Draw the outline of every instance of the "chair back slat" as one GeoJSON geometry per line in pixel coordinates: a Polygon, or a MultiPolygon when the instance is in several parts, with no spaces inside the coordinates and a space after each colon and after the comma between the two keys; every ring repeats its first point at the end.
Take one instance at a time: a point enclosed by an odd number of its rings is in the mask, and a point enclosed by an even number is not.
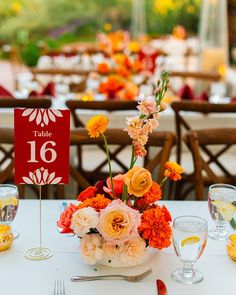
{"type": "MultiPolygon", "coordinates": [[[[185,135],[184,139],[190,150],[192,154],[193,158],[194,165],[195,193],[195,198],[198,200],[204,200],[204,187],[214,183],[226,183],[235,184],[236,180],[236,171],[230,171],[229,168],[233,166],[233,158],[230,158],[230,161],[223,161],[218,159],[228,153],[229,148],[233,147],[236,148],[236,128],[216,128],[214,129],[192,130],[185,135]],[[212,164],[217,165],[214,167],[218,167],[219,171],[216,171],[212,165],[212,164]],[[215,147],[221,148],[218,152],[214,150],[215,147]],[[205,155],[207,155],[208,159],[205,159],[205,155]]],[[[234,148],[234,152],[230,155],[236,159],[236,151],[234,148]]]]}

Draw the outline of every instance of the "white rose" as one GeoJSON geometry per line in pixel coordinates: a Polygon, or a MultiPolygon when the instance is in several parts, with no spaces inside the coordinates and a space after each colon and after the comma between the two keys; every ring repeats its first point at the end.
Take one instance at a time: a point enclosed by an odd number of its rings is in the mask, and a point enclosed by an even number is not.
{"type": "Polygon", "coordinates": [[[71,227],[74,231],[77,234],[82,237],[87,233],[89,232],[91,228],[96,228],[98,224],[98,213],[94,208],[90,207],[86,207],[78,210],[72,215],[71,227]]]}

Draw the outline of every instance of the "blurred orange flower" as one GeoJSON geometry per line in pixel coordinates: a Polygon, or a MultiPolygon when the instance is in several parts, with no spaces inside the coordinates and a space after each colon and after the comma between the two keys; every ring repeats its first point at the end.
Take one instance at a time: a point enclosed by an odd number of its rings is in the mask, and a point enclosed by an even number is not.
{"type": "Polygon", "coordinates": [[[117,91],[118,91],[123,88],[124,88],[125,84],[124,80],[120,77],[115,75],[112,75],[108,76],[107,80],[99,84],[98,90],[100,93],[104,93],[106,94],[108,98],[115,98],[117,91]]]}
{"type": "Polygon", "coordinates": [[[166,170],[165,169],[164,175],[170,179],[171,180],[177,181],[181,179],[182,178],[181,175],[184,171],[182,167],[180,165],[175,162],[166,162],[165,166],[166,170]]]}
{"type": "Polygon", "coordinates": [[[86,127],[88,131],[89,135],[91,138],[98,137],[106,131],[107,127],[109,121],[108,118],[102,115],[95,115],[97,116],[93,116],[88,122],[86,126],[86,127]]]}
{"type": "Polygon", "coordinates": [[[104,62],[103,63],[99,63],[98,65],[98,69],[97,67],[99,73],[102,74],[108,74],[110,72],[110,68],[108,64],[104,62]]]}

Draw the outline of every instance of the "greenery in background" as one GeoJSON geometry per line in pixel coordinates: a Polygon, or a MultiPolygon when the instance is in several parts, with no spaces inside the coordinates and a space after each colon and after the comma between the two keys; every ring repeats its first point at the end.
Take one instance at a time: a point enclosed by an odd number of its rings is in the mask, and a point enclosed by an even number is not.
{"type": "MultiPolygon", "coordinates": [[[[42,40],[49,48],[56,48],[66,43],[94,40],[96,31],[103,31],[105,23],[110,23],[113,30],[130,28],[131,16],[132,0],[32,0],[0,0],[0,43],[10,43],[16,45],[20,51],[23,59],[28,65],[35,65],[40,52],[38,47],[38,43],[42,44],[42,40]]],[[[200,0],[145,0],[148,25],[148,33],[154,36],[171,33],[175,25],[183,25],[190,34],[196,34],[198,25],[200,0]]]]}

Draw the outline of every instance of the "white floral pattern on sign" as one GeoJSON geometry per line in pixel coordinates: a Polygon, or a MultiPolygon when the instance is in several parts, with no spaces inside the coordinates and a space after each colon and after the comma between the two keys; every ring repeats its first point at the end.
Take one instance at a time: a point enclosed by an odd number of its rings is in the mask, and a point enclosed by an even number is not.
{"type": "Polygon", "coordinates": [[[42,167],[33,172],[29,172],[29,176],[27,177],[22,177],[24,181],[24,183],[29,184],[43,185],[48,184],[59,184],[62,178],[63,177],[55,177],[55,172],[50,173],[49,174],[48,169],[45,169],[42,167]]]}
{"type": "Polygon", "coordinates": [[[61,112],[61,111],[53,109],[25,109],[23,113],[22,114],[23,117],[29,117],[29,122],[31,122],[35,121],[38,126],[39,124],[42,128],[43,127],[49,123],[50,121],[55,122],[57,117],[61,117],[63,116],[61,112]]]}

